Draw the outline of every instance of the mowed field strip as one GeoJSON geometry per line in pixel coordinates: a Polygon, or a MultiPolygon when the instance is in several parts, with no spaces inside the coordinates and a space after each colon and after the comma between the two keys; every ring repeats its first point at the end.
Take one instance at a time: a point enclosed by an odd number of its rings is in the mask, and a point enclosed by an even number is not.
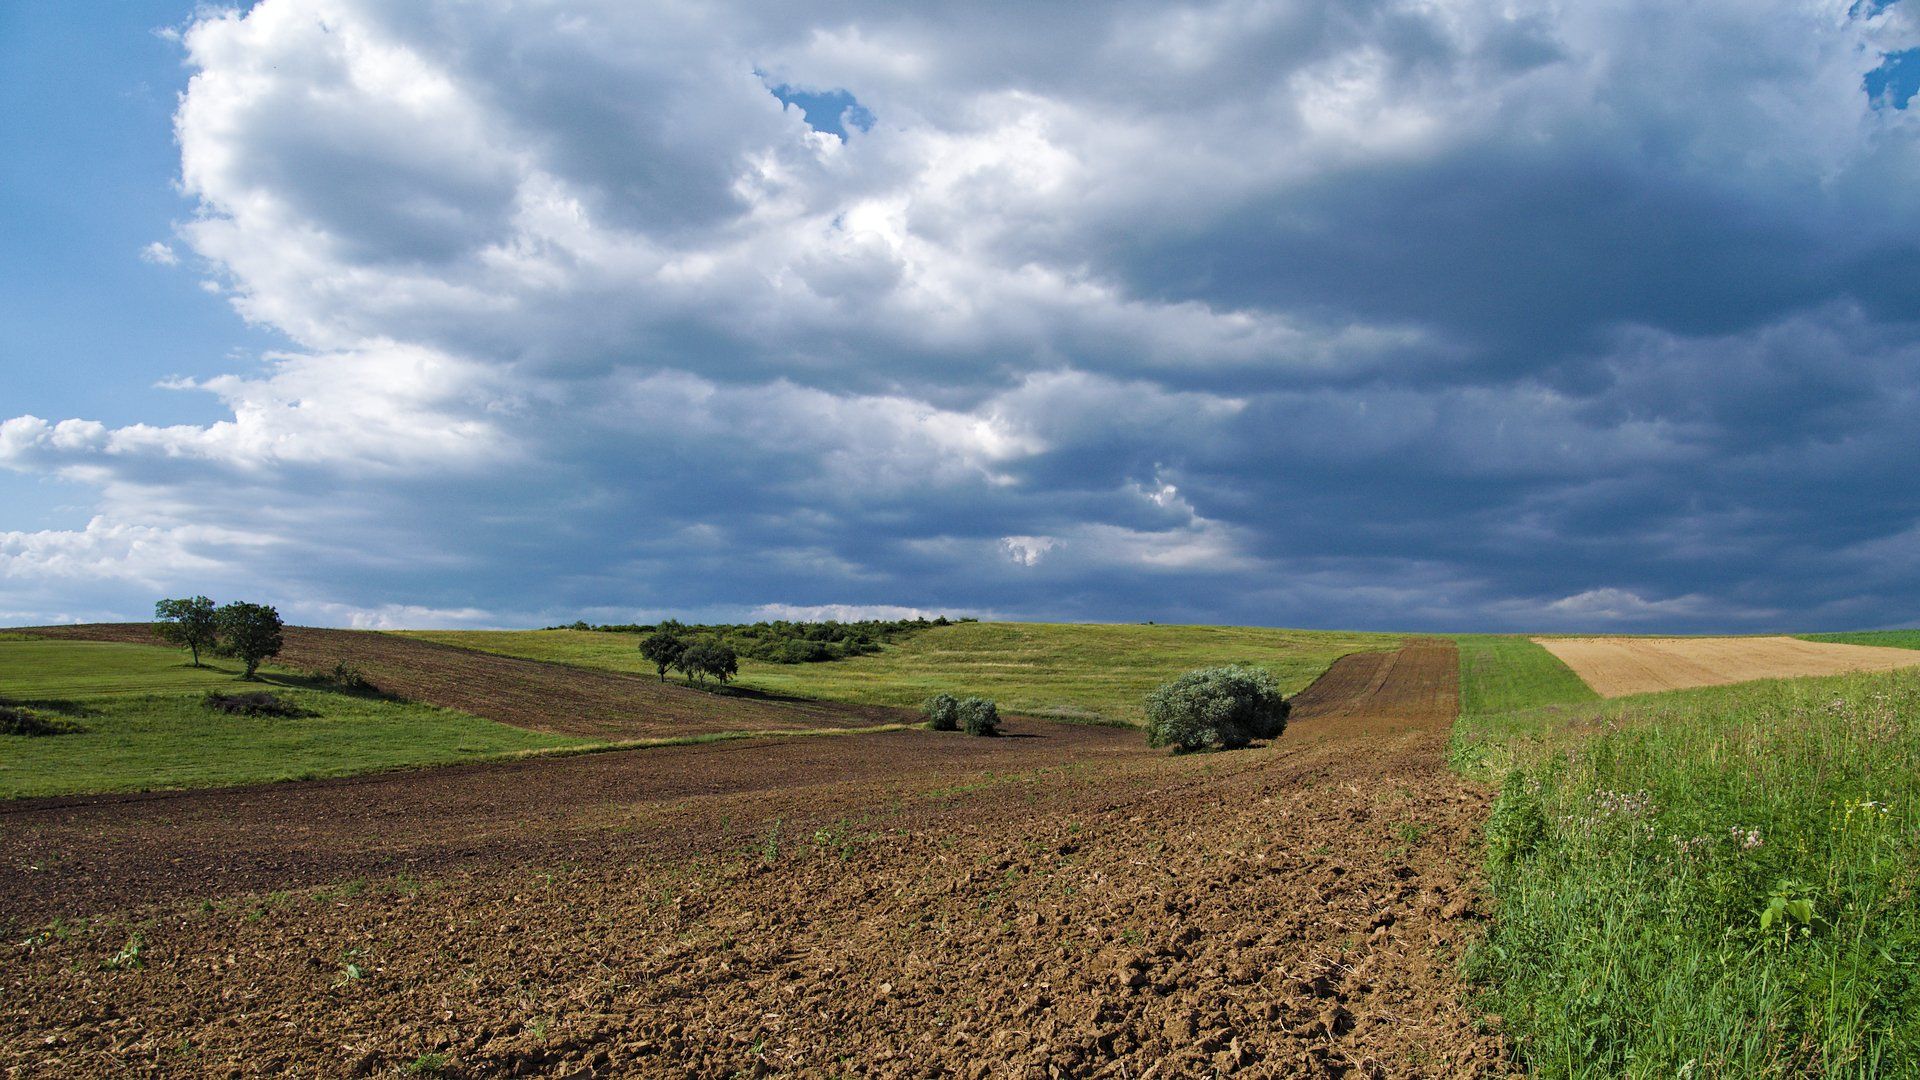
{"type": "Polygon", "coordinates": [[[1601,696],[1611,698],[1634,694],[1739,683],[1755,680],[1884,671],[1920,666],[1920,650],[1811,641],[1783,636],[1723,638],[1539,638],[1533,639],[1567,665],[1601,696]]]}

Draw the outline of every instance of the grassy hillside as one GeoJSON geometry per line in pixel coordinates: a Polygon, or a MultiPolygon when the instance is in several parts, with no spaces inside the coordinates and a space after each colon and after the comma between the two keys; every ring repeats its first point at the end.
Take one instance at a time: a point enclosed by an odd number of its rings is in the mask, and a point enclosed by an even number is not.
{"type": "Polygon", "coordinates": [[[37,737],[0,735],[0,798],[214,786],[349,774],[393,767],[473,760],[511,752],[579,744],[587,740],[527,731],[450,710],[334,691],[303,677],[268,669],[264,685],[241,682],[234,662],[211,660],[205,670],[190,667],[183,652],[140,645],[0,638],[0,698],[79,725],[79,733],[37,737]],[[269,690],[307,715],[288,718],[227,715],[203,708],[202,698],[210,688],[224,691],[269,690]]]}
{"type": "MultiPolygon", "coordinates": [[[[1464,716],[1456,729],[1457,759],[1502,787],[1488,828],[1489,876],[1499,905],[1488,935],[1469,957],[1469,971],[1485,987],[1482,1007],[1500,1015],[1533,1073],[1544,1076],[1920,1075],[1920,825],[1920,672],[1906,671],[1713,687],[1588,704],[1464,716]]],[[[1514,684],[1544,681],[1516,674],[1514,684]]]]}
{"type": "Polygon", "coordinates": [[[1920,629],[1895,630],[1796,635],[1804,640],[1810,641],[1920,649],[1920,629]]]}
{"type": "MultiPolygon", "coordinates": [[[[739,684],[768,692],[868,704],[915,706],[934,693],[979,694],[995,698],[1004,711],[1074,720],[1139,722],[1143,695],[1158,685],[1192,668],[1229,663],[1249,663],[1270,670],[1291,694],[1305,687],[1339,656],[1354,651],[1395,647],[1399,635],[1191,626],[1002,623],[966,623],[924,630],[873,655],[828,663],[779,665],[742,660],[739,684]]],[[[409,636],[503,654],[627,672],[654,673],[638,652],[636,635],[560,630],[510,632],[462,631],[406,632],[409,636]]]]}
{"type": "Polygon", "coordinates": [[[1500,713],[1551,705],[1572,704],[1599,700],[1597,694],[1555,655],[1526,637],[1498,635],[1457,635],[1461,663],[1461,708],[1463,715],[1500,713]]]}

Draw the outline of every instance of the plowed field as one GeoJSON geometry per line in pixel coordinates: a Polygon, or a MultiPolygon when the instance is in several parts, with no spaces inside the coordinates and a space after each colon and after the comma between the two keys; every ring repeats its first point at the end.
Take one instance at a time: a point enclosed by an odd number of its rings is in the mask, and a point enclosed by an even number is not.
{"type": "Polygon", "coordinates": [[[1535,638],[1604,697],[1744,682],[1759,679],[1827,675],[1861,671],[1883,671],[1920,665],[1920,650],[1818,642],[1786,637],[1756,637],[1748,638],[1535,638]]]}
{"type": "Polygon", "coordinates": [[[1301,701],[1292,727],[1269,747],[1177,758],[1146,750],[1135,731],[1023,723],[997,741],[923,732],[682,747],[239,791],[12,806],[0,822],[0,904],[14,925],[0,948],[0,1068],[23,1075],[391,1075],[407,1069],[453,1075],[1200,1075],[1462,1076],[1504,1072],[1502,1045],[1462,1008],[1454,954],[1481,906],[1473,873],[1487,797],[1442,764],[1458,669],[1451,645],[1434,643],[1341,661],[1301,701]],[[57,912],[93,918],[46,925],[57,912]]]}

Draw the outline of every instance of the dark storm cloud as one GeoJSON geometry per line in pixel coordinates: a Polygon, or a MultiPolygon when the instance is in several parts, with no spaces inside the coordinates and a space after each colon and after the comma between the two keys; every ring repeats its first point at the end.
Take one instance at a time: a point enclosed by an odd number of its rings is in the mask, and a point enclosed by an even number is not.
{"type": "Polygon", "coordinates": [[[681,9],[266,0],[245,14],[207,15],[185,39],[197,75],[177,117],[185,187],[203,206],[180,239],[222,272],[238,309],[304,350],[193,389],[219,395],[234,419],[207,427],[117,427],[19,417],[0,428],[0,463],[98,489],[98,516],[85,531],[0,534],[0,566],[28,614],[136,614],[155,588],[264,589],[322,621],[479,623],[751,612],[765,605],[870,605],[1030,616],[1434,628],[1758,628],[1888,624],[1920,617],[1920,332],[1920,123],[1896,91],[1917,32],[1902,4],[1845,13],[1739,2],[1611,8],[1365,3],[681,9]]]}

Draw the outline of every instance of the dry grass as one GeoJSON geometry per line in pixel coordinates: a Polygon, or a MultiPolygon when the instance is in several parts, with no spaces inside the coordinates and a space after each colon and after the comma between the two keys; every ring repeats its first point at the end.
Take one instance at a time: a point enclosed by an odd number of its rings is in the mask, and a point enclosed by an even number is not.
{"type": "Polygon", "coordinates": [[[1742,637],[1738,638],[1541,638],[1535,640],[1569,667],[1603,697],[1732,684],[1754,680],[1893,670],[1920,665],[1920,650],[1818,642],[1786,637],[1742,637]]]}

